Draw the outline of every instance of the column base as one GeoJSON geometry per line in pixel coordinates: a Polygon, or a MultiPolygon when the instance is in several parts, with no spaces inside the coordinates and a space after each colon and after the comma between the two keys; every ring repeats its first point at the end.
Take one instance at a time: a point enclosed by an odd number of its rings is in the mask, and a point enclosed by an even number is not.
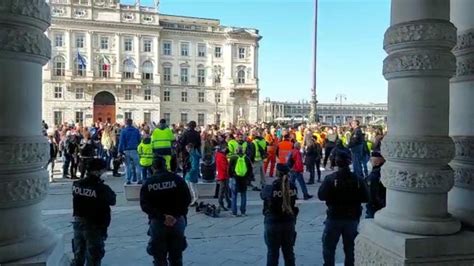
{"type": "Polygon", "coordinates": [[[453,234],[457,232],[461,229],[461,223],[457,220],[450,216],[449,214],[445,217],[441,217],[425,219],[406,217],[402,217],[398,214],[394,214],[387,211],[387,209],[384,209],[375,214],[375,223],[379,225],[384,228],[395,231],[405,233],[419,235],[446,235],[453,234]]]}
{"type": "Polygon", "coordinates": [[[0,265],[4,266],[63,266],[70,265],[70,260],[68,256],[64,252],[64,242],[61,237],[53,236],[53,239],[56,241],[55,244],[45,251],[40,254],[33,257],[27,258],[20,260],[6,263],[0,265]]]}
{"type": "Polygon", "coordinates": [[[356,239],[355,248],[355,265],[408,265],[467,266],[472,266],[474,263],[474,232],[468,231],[462,231],[454,235],[440,236],[422,236],[405,234],[387,230],[375,224],[373,220],[366,220],[361,225],[360,232],[356,239]]]}

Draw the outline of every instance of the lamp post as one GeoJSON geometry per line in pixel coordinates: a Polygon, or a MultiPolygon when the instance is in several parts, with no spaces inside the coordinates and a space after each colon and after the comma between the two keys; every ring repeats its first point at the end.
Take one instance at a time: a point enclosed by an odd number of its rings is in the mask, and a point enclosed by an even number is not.
{"type": "Polygon", "coordinates": [[[341,127],[343,123],[342,120],[342,112],[343,114],[342,107],[342,102],[343,100],[347,100],[347,98],[345,94],[337,94],[335,98],[336,102],[337,101],[339,100],[340,112],[340,125],[341,127]]]}

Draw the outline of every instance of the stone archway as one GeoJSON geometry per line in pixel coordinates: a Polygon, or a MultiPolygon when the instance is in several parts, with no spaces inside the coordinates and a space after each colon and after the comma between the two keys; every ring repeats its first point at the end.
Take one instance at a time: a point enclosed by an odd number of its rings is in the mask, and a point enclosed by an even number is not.
{"type": "Polygon", "coordinates": [[[116,113],[115,97],[111,93],[106,91],[102,91],[97,94],[94,98],[93,117],[95,122],[99,121],[100,122],[115,123],[116,113]]]}

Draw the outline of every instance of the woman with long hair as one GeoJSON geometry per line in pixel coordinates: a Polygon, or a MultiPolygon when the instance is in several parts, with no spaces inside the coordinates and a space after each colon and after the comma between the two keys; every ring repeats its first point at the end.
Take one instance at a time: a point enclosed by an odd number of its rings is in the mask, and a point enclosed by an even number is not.
{"type": "Polygon", "coordinates": [[[265,187],[262,193],[262,198],[264,201],[263,213],[265,217],[264,220],[264,236],[267,247],[267,266],[274,266],[278,265],[280,248],[281,248],[286,266],[295,266],[295,255],[293,251],[296,239],[296,233],[295,229],[296,221],[299,210],[295,205],[296,201],[297,193],[296,187],[293,183],[289,181],[289,167],[284,164],[277,164],[276,168],[277,172],[277,179],[272,184],[265,187]]]}
{"type": "Polygon", "coordinates": [[[112,155],[112,150],[115,145],[116,140],[115,139],[115,135],[112,129],[112,125],[107,125],[104,130],[103,134],[102,135],[101,142],[103,149],[103,153],[106,164],[106,168],[108,172],[109,171],[111,170],[110,163],[111,165],[112,155]]]}

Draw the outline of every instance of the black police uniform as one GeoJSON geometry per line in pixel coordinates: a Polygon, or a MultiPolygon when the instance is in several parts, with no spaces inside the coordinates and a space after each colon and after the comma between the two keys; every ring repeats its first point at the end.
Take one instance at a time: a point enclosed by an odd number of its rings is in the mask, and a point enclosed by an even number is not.
{"type": "Polygon", "coordinates": [[[374,218],[374,214],[379,210],[385,207],[386,199],[386,189],[381,181],[381,166],[374,166],[371,173],[366,179],[370,190],[370,194],[369,201],[366,206],[366,218],[374,218]]]}
{"type": "Polygon", "coordinates": [[[154,257],[154,265],[166,265],[177,266],[182,265],[182,253],[187,246],[184,233],[186,225],[186,218],[188,207],[191,202],[191,195],[184,179],[179,176],[165,170],[161,170],[160,172],[156,173],[143,184],[140,193],[140,204],[143,211],[148,214],[150,227],[148,232],[150,239],[147,249],[148,254],[154,257]],[[170,227],[164,224],[165,219],[165,215],[172,215],[176,220],[175,225],[170,227]]]}
{"type": "Polygon", "coordinates": [[[289,186],[291,201],[291,206],[293,210],[293,215],[284,213],[282,210],[282,205],[283,201],[281,187],[281,179],[277,179],[272,185],[266,185],[261,194],[264,201],[263,213],[265,217],[264,220],[265,229],[264,236],[267,247],[267,266],[274,266],[278,264],[280,248],[281,248],[286,266],[290,266],[295,265],[295,257],[293,249],[296,239],[296,233],[295,228],[296,220],[299,210],[295,205],[297,194],[297,189],[294,183],[289,182],[289,186]]]}
{"type": "Polygon", "coordinates": [[[342,234],[345,256],[345,265],[348,266],[354,265],[354,241],[357,235],[357,229],[362,211],[361,203],[368,201],[369,194],[366,182],[355,174],[350,171],[349,167],[340,167],[337,172],[327,176],[319,188],[318,196],[320,200],[325,201],[328,208],[327,213],[327,218],[325,222],[325,228],[322,236],[324,265],[334,265],[335,255],[335,250],[340,237],[342,234]]]}
{"type": "MultiPolygon", "coordinates": [[[[112,189],[101,180],[99,176],[95,176],[90,171],[86,178],[73,183],[72,191],[73,193],[73,213],[74,219],[73,223],[74,233],[74,237],[72,241],[72,246],[74,254],[74,259],[71,265],[84,265],[85,261],[89,265],[100,265],[101,261],[105,254],[104,246],[104,242],[107,237],[107,229],[110,224],[111,218],[111,211],[110,207],[116,204],[116,195],[112,189]]],[[[92,164],[99,159],[95,159],[90,163],[92,164]]]]}

